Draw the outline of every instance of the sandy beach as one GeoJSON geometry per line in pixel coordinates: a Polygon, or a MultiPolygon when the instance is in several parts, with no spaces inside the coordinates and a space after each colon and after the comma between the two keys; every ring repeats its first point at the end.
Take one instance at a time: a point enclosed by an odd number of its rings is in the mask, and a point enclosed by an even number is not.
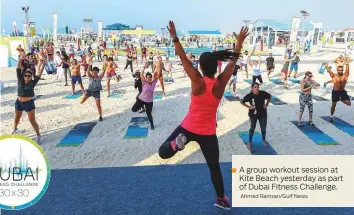
{"type": "MultiPolygon", "coordinates": [[[[167,160],[160,159],[157,153],[160,146],[179,124],[187,112],[189,105],[191,88],[189,78],[184,76],[183,69],[175,64],[173,71],[174,83],[166,83],[166,96],[154,102],[153,114],[155,125],[155,130],[149,130],[147,138],[139,139],[123,139],[132,116],[146,116],[146,114],[132,113],[131,108],[134,103],[137,93],[133,86],[134,81],[128,69],[124,72],[125,58],[121,57],[118,62],[119,68],[119,73],[124,79],[118,83],[113,81],[111,85],[112,90],[119,90],[124,95],[120,98],[107,98],[106,79],[102,80],[104,84],[101,96],[104,120],[98,123],[83,144],[77,148],[57,148],[56,144],[78,123],[94,121],[98,121],[98,114],[92,97],[85,104],[79,105],[80,98],[71,100],[62,98],[71,93],[71,86],[64,86],[64,78],[51,75],[43,75],[44,80],[40,80],[35,89],[36,95],[43,95],[35,102],[36,108],[36,116],[42,135],[42,146],[48,156],[53,169],[133,166],[165,164],[205,163],[204,158],[197,144],[192,142],[181,152],[171,159],[167,160]]],[[[288,155],[317,155],[324,154],[329,155],[354,154],[354,138],[336,128],[319,117],[329,116],[331,101],[314,102],[314,122],[316,126],[337,141],[341,145],[329,146],[318,146],[290,122],[297,119],[299,108],[298,100],[300,95],[296,92],[300,89],[299,84],[292,84],[288,91],[266,79],[265,65],[262,65],[262,75],[265,83],[261,88],[288,104],[286,105],[269,105],[268,113],[267,140],[279,154],[288,155]]],[[[217,134],[219,139],[220,155],[220,162],[231,162],[231,155],[246,155],[250,153],[237,132],[247,131],[249,127],[247,109],[238,102],[231,102],[223,99],[219,109],[217,134]]],[[[14,105],[16,98],[17,88],[15,68],[0,68],[1,80],[5,81],[5,88],[1,93],[1,134],[10,134],[13,128],[14,112],[14,105]]],[[[322,86],[312,92],[330,100],[333,85],[329,84],[326,89],[321,85],[330,78],[328,74],[318,74],[319,61],[329,61],[334,59],[339,53],[331,53],[311,57],[305,56],[300,56],[301,60],[299,67],[299,79],[303,78],[304,71],[312,71],[317,82],[322,86]]],[[[353,106],[347,107],[339,102],[334,115],[354,125],[354,115],[353,106]]],[[[237,92],[242,97],[250,91],[250,84],[243,81],[246,77],[243,70],[238,77],[237,92]]],[[[19,130],[25,135],[34,138],[35,134],[25,113],[19,125],[19,130]]],[[[348,83],[346,88],[349,95],[354,96],[354,71],[350,76],[351,83],[348,83]]],[[[279,76],[281,64],[277,63],[273,76],[279,76]]],[[[308,121],[308,112],[307,107],[302,121],[308,121]]],[[[83,78],[84,88],[88,87],[88,78],[83,78]]],[[[162,91],[159,82],[155,91],[162,91]]],[[[276,57],[276,61],[280,62],[283,57],[276,57]]],[[[94,66],[102,67],[97,61],[94,66]]],[[[259,131],[259,125],[255,130],[259,131]]]]}

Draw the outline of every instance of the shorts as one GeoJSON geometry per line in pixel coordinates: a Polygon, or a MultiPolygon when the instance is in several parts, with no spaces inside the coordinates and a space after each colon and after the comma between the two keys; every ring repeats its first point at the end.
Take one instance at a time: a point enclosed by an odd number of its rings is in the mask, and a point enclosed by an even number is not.
{"type": "Polygon", "coordinates": [[[274,70],[274,66],[273,65],[271,66],[267,66],[267,70],[270,71],[270,70],[274,70]]]}
{"type": "Polygon", "coordinates": [[[294,71],[292,70],[298,71],[298,65],[296,64],[292,64],[290,67],[290,71],[294,71]]]}
{"type": "Polygon", "coordinates": [[[32,99],[26,102],[22,102],[18,99],[17,98],[15,105],[15,110],[20,111],[30,112],[31,111],[35,109],[35,107],[34,100],[32,99]]]}
{"type": "Polygon", "coordinates": [[[77,83],[82,84],[82,80],[80,75],[78,76],[72,76],[72,84],[76,84],[77,83]]]}
{"type": "Polygon", "coordinates": [[[137,60],[137,57],[133,57],[133,60],[137,60]]]}
{"type": "Polygon", "coordinates": [[[237,74],[236,76],[232,75],[232,84],[236,84],[237,82],[237,74]]]}
{"type": "Polygon", "coordinates": [[[146,58],[146,54],[143,53],[141,54],[142,58],[146,58]]]}
{"type": "Polygon", "coordinates": [[[346,91],[345,90],[341,91],[334,91],[333,89],[332,94],[332,102],[344,101],[349,100],[350,100],[348,95],[346,91]]]}
{"type": "Polygon", "coordinates": [[[287,69],[283,69],[282,68],[281,73],[287,74],[288,72],[288,70],[287,69]]]}
{"type": "Polygon", "coordinates": [[[116,73],[114,72],[110,72],[106,74],[106,76],[108,79],[112,79],[111,78],[116,76],[116,73]]]}
{"type": "Polygon", "coordinates": [[[87,97],[91,97],[91,96],[95,98],[96,99],[100,99],[100,92],[98,91],[93,92],[88,90],[86,90],[85,96],[87,97]]]}

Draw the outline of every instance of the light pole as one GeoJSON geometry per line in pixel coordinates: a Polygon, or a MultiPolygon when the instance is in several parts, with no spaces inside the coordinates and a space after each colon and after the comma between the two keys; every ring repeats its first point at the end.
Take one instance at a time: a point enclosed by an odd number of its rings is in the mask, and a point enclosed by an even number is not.
{"type": "Polygon", "coordinates": [[[29,39],[29,28],[30,30],[29,25],[30,25],[29,20],[29,6],[25,7],[22,7],[22,11],[26,12],[25,13],[25,21],[23,22],[24,26],[24,33],[25,35],[28,48],[30,48],[29,39]]]}
{"type": "Polygon", "coordinates": [[[164,32],[165,28],[161,28],[162,32],[162,37],[164,37],[164,32]]]}

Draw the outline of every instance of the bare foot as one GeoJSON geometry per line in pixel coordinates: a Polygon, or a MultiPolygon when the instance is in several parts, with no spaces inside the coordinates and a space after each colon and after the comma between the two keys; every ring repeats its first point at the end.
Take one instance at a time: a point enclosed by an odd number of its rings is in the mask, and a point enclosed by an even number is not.
{"type": "Polygon", "coordinates": [[[267,141],[263,141],[263,144],[267,149],[268,145],[266,142],[267,141]]]}
{"type": "Polygon", "coordinates": [[[248,142],[247,147],[250,151],[252,149],[252,145],[253,144],[249,143],[248,142]]]}

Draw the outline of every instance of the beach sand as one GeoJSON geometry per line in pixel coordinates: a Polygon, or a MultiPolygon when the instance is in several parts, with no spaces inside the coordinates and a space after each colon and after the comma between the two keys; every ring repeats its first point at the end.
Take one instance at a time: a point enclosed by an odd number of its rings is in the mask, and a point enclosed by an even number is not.
{"type": "MultiPolygon", "coordinates": [[[[35,102],[36,108],[36,117],[42,136],[42,146],[48,156],[53,169],[106,167],[169,164],[204,163],[205,160],[197,144],[192,142],[187,145],[185,149],[168,160],[159,159],[158,150],[160,146],[181,122],[188,111],[190,99],[191,85],[188,77],[183,77],[182,67],[174,66],[175,83],[165,83],[167,96],[160,100],[154,102],[153,113],[155,125],[155,130],[149,130],[147,138],[139,139],[124,139],[124,135],[132,117],[147,115],[132,112],[131,108],[138,92],[133,87],[134,80],[131,75],[129,70],[122,72],[126,61],[122,57],[119,61],[119,73],[124,79],[119,83],[112,81],[111,88],[126,91],[121,98],[107,98],[106,79],[103,80],[103,91],[101,92],[103,115],[104,120],[96,125],[81,147],[73,148],[56,148],[57,143],[77,124],[92,121],[98,121],[98,113],[92,97],[83,105],[79,104],[81,98],[72,100],[62,98],[71,93],[71,86],[65,86],[63,77],[57,80],[55,75],[43,75],[44,80],[40,80],[35,89],[36,95],[44,95],[35,102]]],[[[283,155],[334,154],[354,154],[354,138],[336,128],[318,117],[329,115],[331,101],[314,102],[314,124],[341,144],[334,146],[319,146],[314,143],[289,121],[297,119],[299,109],[298,98],[299,85],[294,84],[287,90],[267,80],[265,70],[262,74],[265,84],[261,86],[261,90],[265,90],[288,104],[279,106],[269,105],[268,112],[267,140],[278,153],[283,155]]],[[[220,162],[231,162],[231,155],[246,155],[251,154],[236,132],[247,131],[249,126],[248,122],[247,109],[238,102],[230,102],[223,99],[219,109],[217,134],[219,139],[220,155],[220,162]]],[[[10,134],[13,128],[14,112],[14,105],[16,98],[16,73],[15,68],[0,68],[1,80],[5,82],[5,88],[1,93],[1,135],[10,134]]],[[[324,81],[330,80],[329,74],[318,74],[319,63],[313,63],[309,61],[332,60],[339,54],[328,54],[312,57],[301,57],[299,78],[303,77],[305,71],[313,71],[314,79],[322,85],[312,92],[330,99],[332,85],[328,85],[326,89],[322,86],[324,81]]],[[[335,115],[354,125],[354,115],[353,106],[349,107],[338,103],[335,115]]],[[[34,138],[35,134],[29,122],[26,113],[20,122],[19,129],[23,131],[23,135],[34,138]]],[[[243,81],[245,74],[241,72],[238,78],[237,91],[242,97],[250,91],[250,85],[243,81]]],[[[354,83],[348,83],[346,89],[350,95],[354,96],[354,83]]],[[[280,74],[281,64],[276,64],[275,76],[280,74]]],[[[84,88],[88,87],[88,78],[83,78],[84,88]]],[[[303,121],[308,121],[307,108],[304,114],[303,121]]],[[[159,82],[156,91],[162,91],[159,82]]],[[[354,74],[350,74],[350,80],[354,80],[354,74]]],[[[276,58],[281,61],[281,56],[276,58]]],[[[256,130],[260,129],[258,124],[256,130]]]]}

